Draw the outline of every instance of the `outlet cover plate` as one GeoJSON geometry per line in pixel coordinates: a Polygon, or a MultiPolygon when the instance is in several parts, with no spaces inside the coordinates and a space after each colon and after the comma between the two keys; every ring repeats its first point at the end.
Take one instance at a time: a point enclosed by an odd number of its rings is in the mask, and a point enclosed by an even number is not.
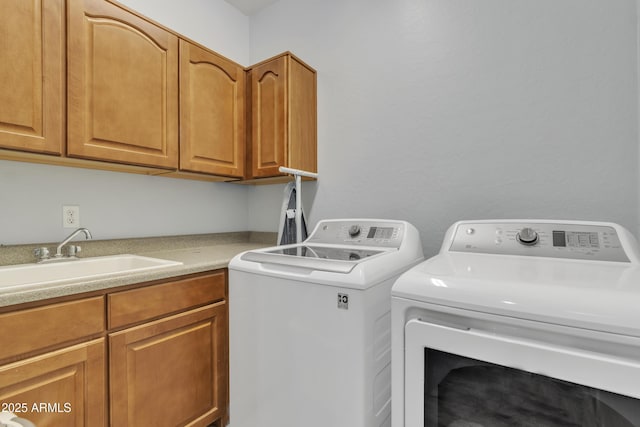
{"type": "Polygon", "coordinates": [[[80,219],[79,206],[75,205],[65,205],[62,212],[63,226],[65,228],[78,228],[80,225],[80,219]]]}

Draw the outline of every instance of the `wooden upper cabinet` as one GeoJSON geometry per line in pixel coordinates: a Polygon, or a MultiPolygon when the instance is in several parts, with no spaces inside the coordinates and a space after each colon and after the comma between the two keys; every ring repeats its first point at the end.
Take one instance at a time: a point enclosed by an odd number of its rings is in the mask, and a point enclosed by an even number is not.
{"type": "Polygon", "coordinates": [[[35,161],[179,176],[211,180],[278,181],[287,177],[279,172],[280,166],[317,172],[317,134],[316,71],[287,51],[247,69],[195,43],[180,39],[176,33],[111,0],[3,0],[0,18],[0,155],[35,161]],[[26,151],[60,156],[56,157],[21,153],[26,151]]]}
{"type": "Polygon", "coordinates": [[[245,136],[245,72],[243,67],[186,41],[180,40],[180,170],[241,178],[244,174],[245,136]]]}
{"type": "Polygon", "coordinates": [[[62,154],[64,137],[64,94],[65,70],[64,7],[63,0],[3,0],[0,18],[0,147],[44,153],[62,154]]]}
{"type": "Polygon", "coordinates": [[[67,151],[69,156],[174,169],[178,167],[178,40],[177,36],[111,3],[101,0],[68,0],[68,134],[67,151]]]}
{"type": "Polygon", "coordinates": [[[313,172],[317,172],[317,127],[316,72],[290,53],[286,53],[256,65],[249,72],[250,87],[251,129],[250,178],[272,177],[282,175],[278,170],[281,166],[313,172]]]}

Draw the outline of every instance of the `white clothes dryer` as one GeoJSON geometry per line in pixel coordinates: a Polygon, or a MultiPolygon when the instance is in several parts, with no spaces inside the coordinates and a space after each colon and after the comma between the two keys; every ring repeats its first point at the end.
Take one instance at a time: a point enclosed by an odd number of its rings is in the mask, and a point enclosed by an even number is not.
{"type": "Polygon", "coordinates": [[[400,277],[392,288],[393,427],[472,426],[476,427],[527,426],[589,426],[640,427],[640,253],[634,237],[624,228],[612,223],[536,220],[459,221],[448,230],[439,254],[411,269],[400,277]]]}
{"type": "Polygon", "coordinates": [[[370,427],[391,426],[391,335],[390,288],[400,274],[424,259],[419,232],[405,221],[358,219],[321,220],[304,243],[249,251],[235,257],[229,265],[230,377],[230,426],[235,427],[370,427]]]}

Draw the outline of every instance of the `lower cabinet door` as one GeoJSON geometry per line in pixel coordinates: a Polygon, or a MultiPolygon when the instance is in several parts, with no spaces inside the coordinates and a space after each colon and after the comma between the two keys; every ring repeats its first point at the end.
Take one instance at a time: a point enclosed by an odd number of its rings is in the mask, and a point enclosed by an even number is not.
{"type": "Polygon", "coordinates": [[[224,301],[120,331],[109,335],[111,425],[120,427],[129,426],[205,426],[225,416],[227,395],[228,345],[226,322],[226,305],[224,301]]]}
{"type": "Polygon", "coordinates": [[[29,420],[38,427],[81,427],[106,426],[105,404],[106,400],[105,365],[105,347],[104,338],[96,340],[55,351],[6,365],[0,366],[0,411],[9,411],[21,418],[29,420]]]}

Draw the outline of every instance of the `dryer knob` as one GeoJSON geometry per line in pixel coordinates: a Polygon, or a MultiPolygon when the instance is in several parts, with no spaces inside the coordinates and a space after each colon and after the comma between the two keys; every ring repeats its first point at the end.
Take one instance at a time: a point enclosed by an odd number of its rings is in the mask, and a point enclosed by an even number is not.
{"type": "Polygon", "coordinates": [[[517,239],[521,244],[529,246],[535,245],[538,242],[539,236],[537,232],[531,228],[525,226],[517,235],[517,239]]]}
{"type": "Polygon", "coordinates": [[[353,225],[349,228],[348,232],[351,237],[355,237],[359,235],[361,231],[361,229],[359,225],[353,225]]]}

